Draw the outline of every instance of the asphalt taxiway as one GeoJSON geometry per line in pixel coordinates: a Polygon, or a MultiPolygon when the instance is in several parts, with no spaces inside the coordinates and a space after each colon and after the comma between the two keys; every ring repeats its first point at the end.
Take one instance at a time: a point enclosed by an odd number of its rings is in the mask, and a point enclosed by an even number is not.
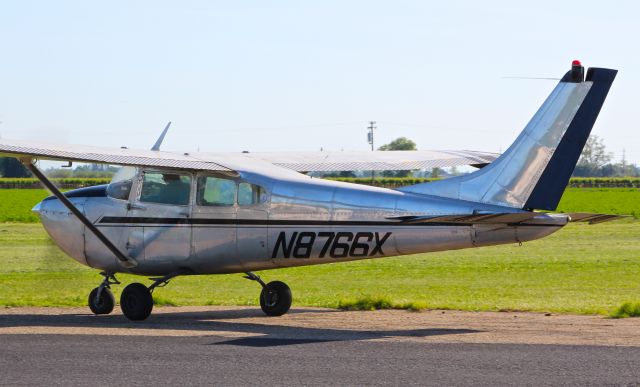
{"type": "Polygon", "coordinates": [[[122,315],[92,316],[84,309],[54,308],[10,308],[0,310],[0,384],[86,384],[95,385],[168,383],[172,384],[265,385],[388,385],[411,384],[427,385],[510,384],[592,384],[631,385],[640,381],[640,320],[631,319],[614,320],[596,316],[549,315],[530,313],[482,313],[435,311],[414,313],[403,311],[345,312],[327,309],[297,308],[281,318],[266,318],[254,307],[187,307],[183,308],[157,308],[149,320],[141,323],[128,322],[122,315]]]}

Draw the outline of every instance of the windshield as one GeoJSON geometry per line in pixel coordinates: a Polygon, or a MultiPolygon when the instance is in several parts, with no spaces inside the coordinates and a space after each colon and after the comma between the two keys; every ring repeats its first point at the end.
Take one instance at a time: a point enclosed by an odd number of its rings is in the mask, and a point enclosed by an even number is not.
{"type": "Polygon", "coordinates": [[[119,169],[113,177],[110,183],[107,188],[107,195],[113,198],[123,200],[128,200],[132,185],[134,179],[137,174],[137,169],[134,167],[127,166],[119,169]]]}

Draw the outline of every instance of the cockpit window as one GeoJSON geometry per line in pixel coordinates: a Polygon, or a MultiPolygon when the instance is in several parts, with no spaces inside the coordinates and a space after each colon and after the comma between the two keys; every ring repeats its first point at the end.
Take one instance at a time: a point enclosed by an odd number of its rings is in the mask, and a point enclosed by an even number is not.
{"type": "Polygon", "coordinates": [[[145,172],[143,178],[140,200],[142,202],[147,202],[163,204],[180,205],[188,205],[190,196],[191,180],[191,176],[186,174],[167,173],[157,172],[145,172]]]}
{"type": "Polygon", "coordinates": [[[237,187],[235,181],[227,179],[208,176],[198,178],[197,204],[201,206],[233,206],[235,202],[236,192],[237,187]]]}
{"type": "Polygon", "coordinates": [[[137,173],[136,167],[122,167],[116,172],[106,190],[108,196],[117,199],[124,200],[128,200],[129,196],[132,186],[133,180],[137,173]]]}
{"type": "Polygon", "coordinates": [[[263,203],[266,201],[266,193],[262,187],[249,183],[243,182],[238,185],[238,204],[241,206],[248,206],[263,203]]]}

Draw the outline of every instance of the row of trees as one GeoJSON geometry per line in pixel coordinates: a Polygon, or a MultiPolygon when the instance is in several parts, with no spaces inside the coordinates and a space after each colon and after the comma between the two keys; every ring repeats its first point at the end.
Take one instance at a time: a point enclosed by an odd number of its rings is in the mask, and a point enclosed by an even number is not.
{"type": "Polygon", "coordinates": [[[30,172],[15,158],[3,157],[5,158],[0,158],[0,177],[20,178],[27,177],[31,176],[30,172]]]}
{"type": "Polygon", "coordinates": [[[588,140],[574,171],[573,176],[578,177],[640,177],[640,167],[628,163],[624,155],[619,163],[612,163],[613,155],[607,151],[602,139],[596,135],[592,135],[588,140]]]}

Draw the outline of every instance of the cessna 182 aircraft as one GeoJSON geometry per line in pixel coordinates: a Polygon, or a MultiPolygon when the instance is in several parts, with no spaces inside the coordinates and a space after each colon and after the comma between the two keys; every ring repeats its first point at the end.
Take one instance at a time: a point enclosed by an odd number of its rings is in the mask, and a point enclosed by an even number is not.
{"type": "Polygon", "coordinates": [[[124,288],[119,302],[124,315],[131,320],[145,320],[153,309],[152,291],[177,276],[228,273],[242,273],[261,284],[260,305],[267,316],[280,316],[288,311],[292,302],[291,290],[281,281],[266,283],[252,271],[522,242],[545,237],[573,221],[601,222],[617,216],[597,214],[553,214],[534,210],[555,210],[615,77],[617,70],[598,68],[585,69],[576,60],[515,141],[502,155],[467,151],[353,152],[284,154],[260,153],[221,154],[160,152],[164,131],[151,151],[48,144],[0,139],[0,155],[18,158],[54,194],[34,207],[50,237],[64,252],[81,263],[100,270],[105,280],[89,294],[88,303],[94,314],[109,314],[116,304],[109,288],[118,283],[116,272],[152,276],[150,287],[136,282],[124,288]],[[407,170],[470,164],[482,168],[467,175],[395,189],[378,188],[314,178],[299,172],[347,170],[407,170]],[[115,164],[123,166],[108,185],[76,189],[63,194],[38,168],[39,159],[115,164]]]}

